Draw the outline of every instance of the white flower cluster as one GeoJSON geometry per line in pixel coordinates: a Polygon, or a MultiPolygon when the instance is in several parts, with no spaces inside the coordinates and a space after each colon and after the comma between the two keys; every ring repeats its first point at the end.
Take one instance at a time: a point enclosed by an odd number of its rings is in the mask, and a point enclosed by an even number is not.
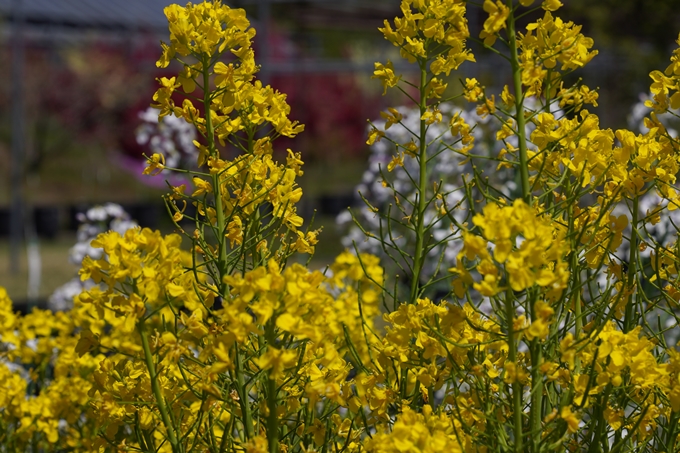
{"type": "MultiPolygon", "coordinates": [[[[99,234],[110,230],[115,231],[122,235],[128,230],[139,225],[130,217],[120,205],[110,203],[90,208],[84,213],[78,213],[77,220],[81,223],[77,232],[77,242],[69,251],[69,261],[76,266],[80,267],[85,256],[89,256],[95,259],[101,258],[103,250],[99,248],[92,248],[91,243],[99,234]]],[[[73,304],[73,297],[94,286],[94,282],[90,280],[82,281],[77,276],[55,290],[48,300],[48,307],[54,311],[61,311],[70,309],[73,304]]]]}
{"type": "Polygon", "coordinates": [[[151,154],[156,153],[163,155],[165,159],[165,166],[173,168],[194,168],[198,157],[198,151],[193,142],[196,138],[196,127],[171,113],[159,121],[158,115],[160,110],[150,107],[140,113],[139,118],[144,122],[136,129],[136,140],[139,145],[148,146],[151,154]]]}

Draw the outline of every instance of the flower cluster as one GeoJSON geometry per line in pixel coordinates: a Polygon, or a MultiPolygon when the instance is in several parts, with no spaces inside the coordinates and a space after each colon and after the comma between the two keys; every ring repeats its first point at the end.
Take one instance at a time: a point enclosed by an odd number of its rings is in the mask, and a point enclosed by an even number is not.
{"type": "Polygon", "coordinates": [[[170,318],[173,314],[171,307],[175,300],[181,300],[181,306],[193,311],[206,304],[211,305],[215,295],[212,287],[203,283],[185,270],[191,261],[191,255],[179,248],[181,237],[175,234],[163,237],[159,232],[153,232],[148,229],[133,228],[126,231],[124,237],[114,231],[100,234],[92,243],[93,247],[101,248],[106,256],[96,260],[88,256],[84,259],[79,273],[82,280],[91,279],[97,284],[103,283],[105,288],[95,287],[78,295],[80,303],[93,304],[100,316],[106,319],[107,313],[123,318],[122,328],[129,333],[133,331],[138,321],[144,317],[147,309],[161,309],[166,311],[160,314],[170,318]],[[185,289],[192,288],[191,292],[185,289]]]}
{"type": "Polygon", "coordinates": [[[469,271],[463,261],[476,261],[475,269],[482,275],[483,281],[473,285],[484,296],[493,296],[506,289],[499,285],[503,277],[500,273],[498,265],[502,265],[506,273],[507,285],[514,291],[522,291],[535,285],[546,288],[546,296],[552,299],[558,298],[566,287],[569,276],[567,264],[564,259],[567,251],[564,229],[554,222],[541,217],[521,200],[517,198],[512,206],[499,206],[495,204],[486,204],[482,214],[478,214],[471,220],[479,228],[481,236],[467,231],[463,235],[463,248],[458,258],[458,266],[451,269],[454,273],[461,274],[457,285],[459,298],[463,296],[463,285],[470,280],[469,271]],[[488,250],[490,244],[493,244],[493,252],[488,250]]]}
{"type": "MultiPolygon", "coordinates": [[[[166,200],[176,223],[185,218],[199,226],[217,228],[228,239],[230,246],[206,247],[199,236],[191,238],[203,259],[214,262],[224,271],[227,248],[249,249],[261,264],[276,246],[275,239],[280,240],[279,254],[288,254],[298,251],[305,253],[313,251],[317,232],[298,232],[303,222],[295,206],[303,193],[294,179],[303,174],[301,167],[303,163],[299,154],[289,150],[286,164],[280,164],[272,158],[272,141],[281,136],[293,137],[304,128],[288,118],[290,108],[285,101],[286,96],[255,79],[257,69],[251,45],[255,34],[243,10],[231,8],[218,2],[185,6],[171,5],[165,9],[170,29],[170,45],[163,44],[163,54],[157,65],[165,68],[173,58],[182,63],[183,69],[177,78],[159,78],[161,86],[153,97],[162,117],[172,114],[194,126],[207,141],[194,141],[198,154],[197,165],[207,167],[207,172],[193,172],[194,191],[187,193],[185,185],[176,186],[166,200]],[[249,243],[245,240],[247,228],[255,229],[264,237],[274,233],[282,223],[294,236],[289,242],[275,233],[273,239],[249,243]],[[181,87],[185,94],[193,93],[199,87],[202,91],[202,104],[194,105],[195,96],[185,96],[181,106],[175,104],[174,92],[181,87]],[[218,143],[242,151],[237,157],[228,160],[219,152],[218,143]],[[186,216],[188,203],[195,205],[197,214],[193,217],[186,216]],[[198,63],[187,64],[182,57],[192,56],[198,63]],[[218,61],[219,57],[230,58],[229,62],[218,61]]],[[[156,153],[149,157],[145,173],[154,174],[165,169],[167,163],[163,155],[156,153]]]]}
{"type": "MultiPolygon", "coordinates": [[[[680,49],[675,49],[671,58],[671,62],[664,72],[658,71],[653,71],[649,74],[653,81],[650,88],[653,98],[645,102],[645,106],[651,108],[657,113],[664,114],[670,109],[677,110],[680,106],[680,86],[678,83],[680,80],[680,49]]],[[[680,34],[676,42],[680,45],[680,34]]]]}
{"type": "MultiPolygon", "coordinates": [[[[593,43],[592,38],[585,37],[580,33],[581,27],[576,25],[572,22],[565,22],[559,18],[554,18],[550,12],[558,9],[548,4],[555,4],[560,2],[544,2],[543,7],[546,11],[543,18],[528,25],[526,33],[519,36],[520,61],[522,84],[527,87],[526,94],[531,95],[541,95],[543,86],[547,81],[548,87],[557,91],[558,85],[551,86],[552,83],[561,82],[560,71],[571,71],[582,67],[592,60],[599,52],[591,50],[593,43]]],[[[592,100],[586,87],[576,91],[588,102],[592,100]]]]}
{"type": "Polygon", "coordinates": [[[434,414],[431,406],[425,405],[421,414],[407,407],[395,423],[391,433],[381,432],[373,436],[366,446],[367,451],[377,453],[385,453],[397,451],[416,451],[426,453],[431,453],[448,451],[454,453],[461,453],[469,446],[462,443],[457,433],[461,428],[460,423],[442,414],[434,414]]]}
{"type": "Polygon", "coordinates": [[[197,160],[198,151],[193,143],[196,138],[196,130],[193,125],[171,114],[159,119],[159,110],[149,106],[144,112],[140,112],[139,117],[143,122],[135,132],[136,141],[139,145],[148,147],[150,154],[157,154],[163,156],[164,165],[171,168],[192,168],[197,160]]]}
{"type": "MultiPolygon", "coordinates": [[[[167,7],[171,44],[164,44],[159,67],[177,59],[183,67],[178,77],[163,78],[153,101],[163,117],[174,113],[199,131],[197,169],[186,170],[194,187],[172,186],[165,199],[177,229],[170,235],[137,227],[99,233],[82,261],[81,278],[94,284],[77,295],[69,312],[14,314],[5,291],[0,288],[0,447],[0,451],[290,452],[597,451],[677,451],[680,408],[680,352],[666,341],[671,327],[677,329],[680,276],[678,241],[649,230],[677,206],[678,147],[674,136],[656,114],[675,105],[677,51],[665,76],[652,73],[654,101],[643,132],[602,129],[598,116],[583,107],[596,104],[597,93],[582,86],[565,88],[563,75],[586,64],[596,53],[577,25],[552,16],[562,3],[544,0],[544,17],[518,32],[516,22],[535,1],[485,1],[482,39],[510,62],[514,80],[497,97],[472,77],[462,81],[462,93],[453,96],[443,77],[473,57],[467,49],[466,2],[455,0],[403,0],[400,16],[380,30],[421,73],[416,84],[394,73],[394,65],[377,63],[375,75],[386,87],[402,90],[416,105],[415,109],[389,108],[370,129],[368,143],[383,153],[365,182],[377,198],[363,200],[378,223],[362,230],[388,263],[355,247],[340,254],[324,272],[304,267],[299,260],[314,253],[319,231],[306,227],[295,206],[303,194],[295,179],[302,174],[302,157],[290,150],[282,163],[273,160],[273,139],[297,134],[302,127],[289,119],[285,96],[259,83],[251,40],[255,36],[243,12],[218,1],[167,7]],[[475,104],[475,115],[451,105],[455,98],[475,104]],[[665,201],[656,207],[645,201],[650,193],[665,201]],[[174,104],[181,93],[203,92],[174,104]]],[[[162,153],[149,156],[147,173],[158,174],[168,162],[162,153]]]]}
{"type": "MultiPolygon", "coordinates": [[[[385,19],[384,28],[379,29],[387,40],[400,49],[400,56],[412,63],[417,61],[421,64],[431,59],[432,48],[441,46],[438,56],[431,63],[430,69],[434,77],[429,81],[428,98],[440,98],[448,84],[438,77],[442,74],[448,75],[466,61],[475,61],[472,53],[466,47],[465,41],[469,36],[466,14],[466,2],[459,0],[416,1],[410,0],[403,0],[401,4],[402,17],[394,18],[394,27],[385,19]]],[[[389,60],[386,64],[376,63],[374,77],[379,79],[386,90],[397,86],[401,76],[394,73],[394,66],[389,60]]]]}
{"type": "MultiPolygon", "coordinates": [[[[303,130],[302,126],[288,119],[290,108],[285,101],[286,96],[254,79],[257,68],[251,43],[255,33],[245,15],[244,10],[231,8],[218,2],[183,6],[172,5],[165,8],[165,14],[168,19],[170,32],[170,44],[163,44],[163,54],[157,63],[158,67],[166,68],[172,59],[191,56],[199,61],[194,64],[183,63],[183,71],[176,77],[159,79],[161,86],[154,96],[155,106],[161,110],[160,118],[171,113],[195,125],[202,134],[213,133],[223,142],[237,132],[262,126],[266,122],[270,123],[278,134],[293,137],[303,130]],[[198,86],[207,95],[211,82],[218,88],[211,92],[203,114],[210,112],[209,116],[202,118],[199,110],[188,97],[180,105],[176,105],[173,99],[173,92],[181,87],[184,93],[193,93],[198,86]],[[228,64],[217,61],[215,57],[221,56],[227,50],[236,60],[228,64]]],[[[199,158],[199,165],[204,161],[199,158]]]]}
{"type": "MultiPolygon", "coordinates": [[[[37,309],[24,316],[13,312],[12,304],[4,288],[0,288],[0,374],[3,384],[0,390],[0,425],[2,429],[0,440],[3,451],[29,451],[36,449],[47,451],[71,450],[76,451],[96,451],[103,443],[99,435],[102,424],[92,415],[90,403],[94,402],[90,394],[92,373],[104,358],[103,354],[78,353],[79,333],[83,327],[90,323],[91,318],[81,309],[55,313],[37,309]]],[[[108,345],[121,344],[124,336],[112,331],[105,341],[108,345]]]]}

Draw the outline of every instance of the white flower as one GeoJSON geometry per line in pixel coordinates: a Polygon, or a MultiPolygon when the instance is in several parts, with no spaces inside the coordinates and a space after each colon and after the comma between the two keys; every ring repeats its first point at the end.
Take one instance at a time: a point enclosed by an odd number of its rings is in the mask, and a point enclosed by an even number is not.
{"type": "Polygon", "coordinates": [[[144,123],[136,129],[136,140],[138,144],[149,147],[149,154],[158,153],[164,156],[166,166],[172,168],[192,168],[195,164],[199,153],[193,142],[196,137],[196,128],[184,120],[171,114],[164,117],[159,123],[158,116],[159,110],[149,106],[144,112],[140,112],[139,117],[144,123]]]}
{"type": "MultiPolygon", "coordinates": [[[[80,268],[84,259],[87,255],[94,259],[100,259],[103,253],[101,249],[92,247],[91,243],[99,234],[111,230],[123,235],[128,230],[139,226],[130,217],[120,205],[113,203],[109,203],[92,207],[85,212],[78,214],[77,218],[81,223],[76,234],[77,242],[69,251],[69,261],[80,268]]],[[[54,311],[64,311],[70,309],[73,305],[73,297],[94,286],[94,282],[90,280],[82,282],[76,277],[55,290],[48,300],[48,307],[54,311]]]]}

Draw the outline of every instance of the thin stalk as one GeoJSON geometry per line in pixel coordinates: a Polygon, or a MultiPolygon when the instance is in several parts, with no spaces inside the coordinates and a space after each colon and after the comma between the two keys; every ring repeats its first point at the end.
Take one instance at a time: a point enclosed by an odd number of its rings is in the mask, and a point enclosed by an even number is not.
{"type": "MultiPolygon", "coordinates": [[[[219,247],[218,260],[217,264],[220,277],[225,275],[227,266],[226,263],[226,242],[224,241],[225,219],[222,205],[221,188],[219,174],[216,173],[212,175],[212,183],[214,196],[217,221],[217,239],[219,247]]],[[[211,156],[216,158],[218,153],[215,146],[214,131],[211,115],[211,109],[209,69],[209,62],[203,61],[203,78],[204,88],[203,105],[205,113],[207,146],[211,156]]],[[[221,281],[218,283],[220,287],[220,295],[224,297],[227,289],[226,284],[221,281]]]]}
{"type": "MultiPolygon", "coordinates": [[[[525,123],[521,74],[517,46],[513,0],[508,0],[508,6],[510,10],[507,20],[507,30],[513,79],[513,87],[515,95],[515,107],[517,126],[517,133],[519,145],[519,161],[522,197],[527,204],[531,206],[531,189],[529,183],[525,123]]],[[[538,372],[538,364],[535,360],[540,360],[540,344],[532,345],[532,376],[531,409],[530,416],[531,420],[530,429],[535,440],[533,445],[536,452],[540,438],[540,427],[541,419],[540,415],[543,389],[533,389],[539,384],[542,388],[543,383],[539,373],[535,379],[534,374],[538,372]]],[[[513,382],[513,407],[515,442],[515,452],[523,452],[522,417],[522,398],[523,388],[519,382],[513,382]]],[[[514,309],[510,290],[508,289],[506,299],[506,312],[508,319],[508,325],[509,359],[516,365],[517,346],[515,342],[513,327],[514,309]]]]}
{"type": "MultiPolygon", "coordinates": [[[[522,415],[522,400],[523,386],[518,381],[512,382],[513,404],[514,434],[515,442],[514,452],[518,453],[523,453],[522,415]]],[[[506,321],[508,324],[508,360],[517,366],[517,346],[515,338],[514,326],[513,326],[515,311],[512,290],[508,289],[505,294],[506,321]]]]}
{"type": "MultiPolygon", "coordinates": [[[[279,433],[277,410],[277,390],[276,379],[268,375],[266,379],[267,387],[267,401],[268,413],[266,422],[267,426],[267,436],[269,451],[269,453],[278,453],[279,433]]],[[[275,341],[274,323],[270,321],[266,334],[268,347],[272,347],[275,341]]]]}
{"type": "MultiPolygon", "coordinates": [[[[579,260],[577,252],[581,234],[576,234],[575,225],[574,204],[570,203],[567,207],[566,213],[568,224],[568,230],[567,234],[571,241],[571,251],[569,257],[570,276],[572,274],[573,282],[570,291],[575,320],[574,337],[577,343],[583,330],[582,310],[581,303],[581,286],[580,277],[579,260]]],[[[572,186],[571,181],[567,178],[565,190],[571,200],[572,197],[572,186]]],[[[581,362],[579,357],[575,357],[575,373],[580,374],[581,370],[581,362]]]]}
{"type": "MultiPolygon", "coordinates": [[[[540,364],[542,360],[542,346],[539,338],[535,338],[530,342],[531,366],[532,366],[531,373],[531,388],[532,386],[531,395],[530,424],[530,428],[533,452],[537,453],[540,447],[543,412],[543,401],[544,383],[542,374],[540,371],[540,364]]],[[[532,316],[534,313],[533,306],[532,308],[532,316]]]]}
{"type": "Polygon", "coordinates": [[[680,417],[678,413],[674,411],[671,415],[668,429],[667,433],[666,446],[666,452],[673,452],[677,450],[675,450],[676,436],[676,432],[678,424],[678,421],[680,417]]]}
{"type": "MultiPolygon", "coordinates": [[[[575,252],[576,248],[576,244],[574,244],[570,262],[571,271],[574,280],[573,291],[573,302],[575,321],[575,333],[574,337],[577,342],[579,341],[581,333],[583,329],[582,310],[580,297],[581,295],[581,290],[580,271],[578,267],[578,257],[575,252]]],[[[579,357],[576,357],[575,368],[575,373],[580,373],[581,367],[581,362],[579,357]]],[[[570,224],[573,224],[573,216],[570,215],[570,224]]],[[[569,210],[572,211],[572,207],[570,206],[569,210]]]]}
{"type": "Polygon", "coordinates": [[[158,381],[153,358],[150,347],[147,335],[145,322],[143,319],[138,322],[138,333],[140,335],[146,363],[150,378],[152,388],[159,410],[161,414],[161,418],[168,434],[168,440],[171,446],[173,453],[181,453],[182,449],[178,442],[174,427],[170,418],[168,410],[166,406],[164,397],[158,381]]]}
{"type": "Polygon", "coordinates": [[[413,270],[409,303],[415,303],[420,289],[420,275],[423,262],[423,247],[425,230],[424,225],[424,216],[427,204],[426,200],[427,182],[427,141],[426,139],[427,127],[426,121],[422,118],[427,109],[426,84],[427,86],[427,73],[426,62],[420,62],[420,101],[419,105],[420,113],[419,162],[418,203],[417,207],[416,242],[414,253],[413,270]]]}
{"type": "Polygon", "coordinates": [[[605,422],[603,413],[611,392],[611,387],[608,387],[603,395],[599,395],[599,404],[595,408],[594,420],[596,420],[596,428],[590,440],[590,445],[587,453],[598,453],[602,452],[602,446],[607,439],[602,439],[602,433],[604,426],[603,426],[605,422]]]}
{"type": "Polygon", "coordinates": [[[638,243],[637,240],[637,229],[639,205],[639,198],[637,194],[633,200],[630,245],[628,268],[627,277],[627,284],[629,293],[625,313],[623,331],[626,333],[631,330],[633,322],[633,291],[635,283],[635,279],[637,270],[636,267],[638,243]]]}
{"type": "Polygon", "coordinates": [[[239,404],[244,415],[243,423],[244,425],[245,435],[246,441],[254,436],[254,430],[249,400],[249,394],[245,380],[243,362],[239,348],[237,343],[235,346],[235,357],[236,361],[235,366],[237,385],[240,391],[239,400],[239,404]]]}
{"type": "Polygon", "coordinates": [[[524,98],[522,89],[521,74],[521,69],[518,55],[513,4],[513,0],[508,0],[508,6],[512,12],[508,15],[507,24],[508,42],[510,50],[510,60],[512,68],[513,81],[513,85],[515,96],[515,104],[517,127],[517,132],[519,145],[520,173],[522,193],[522,197],[527,204],[531,204],[531,191],[529,183],[525,122],[523,103],[524,98]]]}

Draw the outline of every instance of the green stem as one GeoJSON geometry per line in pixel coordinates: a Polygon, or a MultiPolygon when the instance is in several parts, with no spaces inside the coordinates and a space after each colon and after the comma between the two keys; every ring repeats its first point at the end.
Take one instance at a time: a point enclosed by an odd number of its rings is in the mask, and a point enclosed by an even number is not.
{"type": "Polygon", "coordinates": [[[181,449],[172,423],[166,406],[164,397],[158,381],[153,358],[148,340],[145,321],[143,319],[138,322],[138,331],[141,338],[142,346],[144,352],[145,360],[150,377],[151,384],[158,408],[161,414],[161,418],[168,434],[168,440],[171,446],[173,453],[181,453],[181,449]]]}
{"type": "MultiPolygon", "coordinates": [[[[218,234],[216,239],[218,243],[218,272],[220,279],[220,297],[225,298],[228,291],[227,284],[222,281],[227,272],[227,254],[226,241],[224,236],[225,226],[225,218],[222,204],[221,187],[218,173],[212,175],[212,182],[215,201],[218,234]]],[[[215,143],[214,130],[211,117],[210,80],[210,61],[207,59],[203,61],[203,86],[204,90],[203,103],[205,113],[207,146],[211,157],[217,157],[218,153],[215,143]]],[[[248,394],[243,373],[242,359],[238,345],[235,346],[237,384],[242,394],[240,399],[240,403],[244,416],[244,426],[247,440],[254,436],[254,432],[250,410],[250,405],[248,399],[248,394]]]]}
{"type": "Polygon", "coordinates": [[[674,411],[671,415],[669,425],[667,438],[666,443],[666,450],[664,451],[671,452],[675,452],[676,432],[678,426],[678,422],[680,418],[679,413],[674,411]]]}
{"type": "MultiPolygon", "coordinates": [[[[529,183],[524,110],[523,103],[524,99],[517,45],[513,4],[513,0],[508,0],[508,6],[510,10],[507,21],[508,44],[510,49],[510,59],[512,70],[519,149],[519,161],[522,197],[527,204],[531,205],[531,189],[529,183]]],[[[522,417],[522,400],[523,386],[518,382],[513,382],[513,405],[515,444],[515,452],[523,452],[522,417]]],[[[534,439],[534,450],[537,451],[540,434],[542,395],[543,389],[532,389],[532,398],[530,418],[531,422],[530,428],[534,439]]],[[[509,359],[518,366],[516,359],[517,353],[517,346],[515,342],[513,327],[514,311],[510,289],[506,297],[506,314],[508,318],[508,324],[509,359]]],[[[540,360],[540,344],[532,344],[531,352],[532,358],[532,387],[543,384],[540,377],[537,360],[540,360]]]]}
{"type": "MultiPolygon", "coordinates": [[[[523,387],[519,381],[512,382],[513,404],[514,434],[515,442],[515,453],[523,453],[522,415],[522,399],[523,387]]],[[[515,339],[515,334],[513,325],[515,312],[512,290],[508,289],[505,294],[506,321],[508,325],[508,360],[515,364],[516,370],[518,366],[517,361],[517,345],[515,339]]]]}
{"type": "Polygon", "coordinates": [[[243,362],[239,348],[237,343],[235,346],[235,365],[236,379],[239,391],[239,402],[243,415],[243,421],[246,440],[251,439],[254,435],[254,430],[250,405],[249,400],[249,394],[245,380],[243,368],[243,362]]]}
{"type": "Polygon", "coordinates": [[[267,382],[268,389],[267,394],[267,401],[269,412],[267,419],[267,436],[269,449],[269,453],[277,453],[279,440],[278,437],[277,395],[277,388],[275,379],[268,377],[267,382]]]}
{"type": "MultiPolygon", "coordinates": [[[[578,267],[578,257],[575,252],[577,249],[575,245],[572,250],[575,250],[572,253],[570,265],[572,269],[572,275],[574,279],[574,290],[573,301],[575,321],[575,341],[579,341],[581,333],[583,329],[582,309],[580,297],[581,296],[580,281],[580,270],[578,267]]],[[[575,371],[578,375],[581,370],[581,362],[579,357],[576,357],[575,366],[575,371]]],[[[570,222],[573,217],[574,216],[570,216],[570,222]]]]}
{"type": "Polygon", "coordinates": [[[638,245],[637,229],[639,205],[639,198],[637,194],[633,200],[630,245],[627,279],[627,284],[629,293],[625,311],[624,324],[624,333],[626,333],[632,329],[633,325],[634,308],[633,287],[635,285],[636,271],[636,260],[638,245]]]}
{"type": "MultiPolygon", "coordinates": [[[[279,434],[277,410],[277,389],[276,380],[269,375],[266,377],[267,385],[267,400],[268,414],[266,424],[267,422],[267,436],[269,451],[269,453],[278,453],[279,434]]],[[[274,323],[270,321],[266,334],[268,347],[270,347],[275,343],[274,323]]]]}
{"type": "Polygon", "coordinates": [[[521,68],[519,62],[515,25],[515,20],[512,0],[508,0],[508,6],[512,12],[508,15],[507,24],[508,42],[510,49],[510,60],[512,68],[513,81],[513,85],[515,96],[515,104],[519,149],[520,171],[522,193],[522,197],[527,204],[531,204],[531,191],[529,183],[528,168],[528,159],[527,155],[525,121],[523,103],[524,97],[522,89],[521,74],[521,68]]]}
{"type": "Polygon", "coordinates": [[[605,422],[603,413],[611,392],[611,387],[608,386],[604,394],[599,396],[599,404],[595,408],[595,412],[593,420],[596,420],[596,428],[590,440],[590,445],[587,453],[598,453],[602,452],[602,446],[604,442],[607,442],[607,439],[602,439],[603,426],[605,422]]]}
{"type": "Polygon", "coordinates": [[[530,428],[533,452],[538,453],[540,448],[543,412],[543,398],[544,386],[543,377],[540,371],[540,363],[542,359],[542,346],[539,338],[534,338],[531,342],[530,346],[531,360],[532,367],[531,372],[532,381],[530,418],[530,428]]]}
{"type": "MultiPolygon", "coordinates": [[[[568,231],[568,237],[572,238],[571,251],[569,258],[570,273],[573,277],[571,292],[571,296],[575,319],[574,339],[577,343],[583,330],[582,310],[580,297],[581,293],[579,260],[578,255],[578,236],[575,230],[574,209],[574,205],[570,203],[567,209],[568,231]]],[[[580,375],[581,369],[581,362],[578,356],[575,359],[575,373],[580,375]]],[[[567,180],[565,191],[571,199],[572,193],[572,188],[571,181],[567,180]]]]}
{"type": "MultiPolygon", "coordinates": [[[[219,247],[218,264],[217,262],[220,277],[224,276],[226,272],[226,241],[224,240],[225,220],[222,203],[221,187],[218,173],[212,174],[212,183],[215,201],[215,206],[217,221],[218,235],[217,239],[219,247]]],[[[203,84],[204,90],[203,101],[203,105],[205,113],[206,131],[207,146],[211,157],[217,157],[218,155],[215,143],[214,132],[211,115],[210,82],[210,65],[209,60],[203,60],[203,84]]],[[[220,281],[220,293],[223,298],[227,290],[226,284],[220,281]]]]}
{"type": "Polygon", "coordinates": [[[426,62],[421,62],[420,65],[421,74],[420,79],[420,102],[419,106],[420,112],[419,153],[419,162],[418,202],[417,209],[416,240],[413,263],[413,272],[409,302],[414,304],[416,302],[420,288],[420,275],[423,262],[424,226],[424,216],[426,207],[427,175],[427,126],[426,121],[422,118],[427,109],[426,84],[427,86],[427,73],[426,62]]]}

